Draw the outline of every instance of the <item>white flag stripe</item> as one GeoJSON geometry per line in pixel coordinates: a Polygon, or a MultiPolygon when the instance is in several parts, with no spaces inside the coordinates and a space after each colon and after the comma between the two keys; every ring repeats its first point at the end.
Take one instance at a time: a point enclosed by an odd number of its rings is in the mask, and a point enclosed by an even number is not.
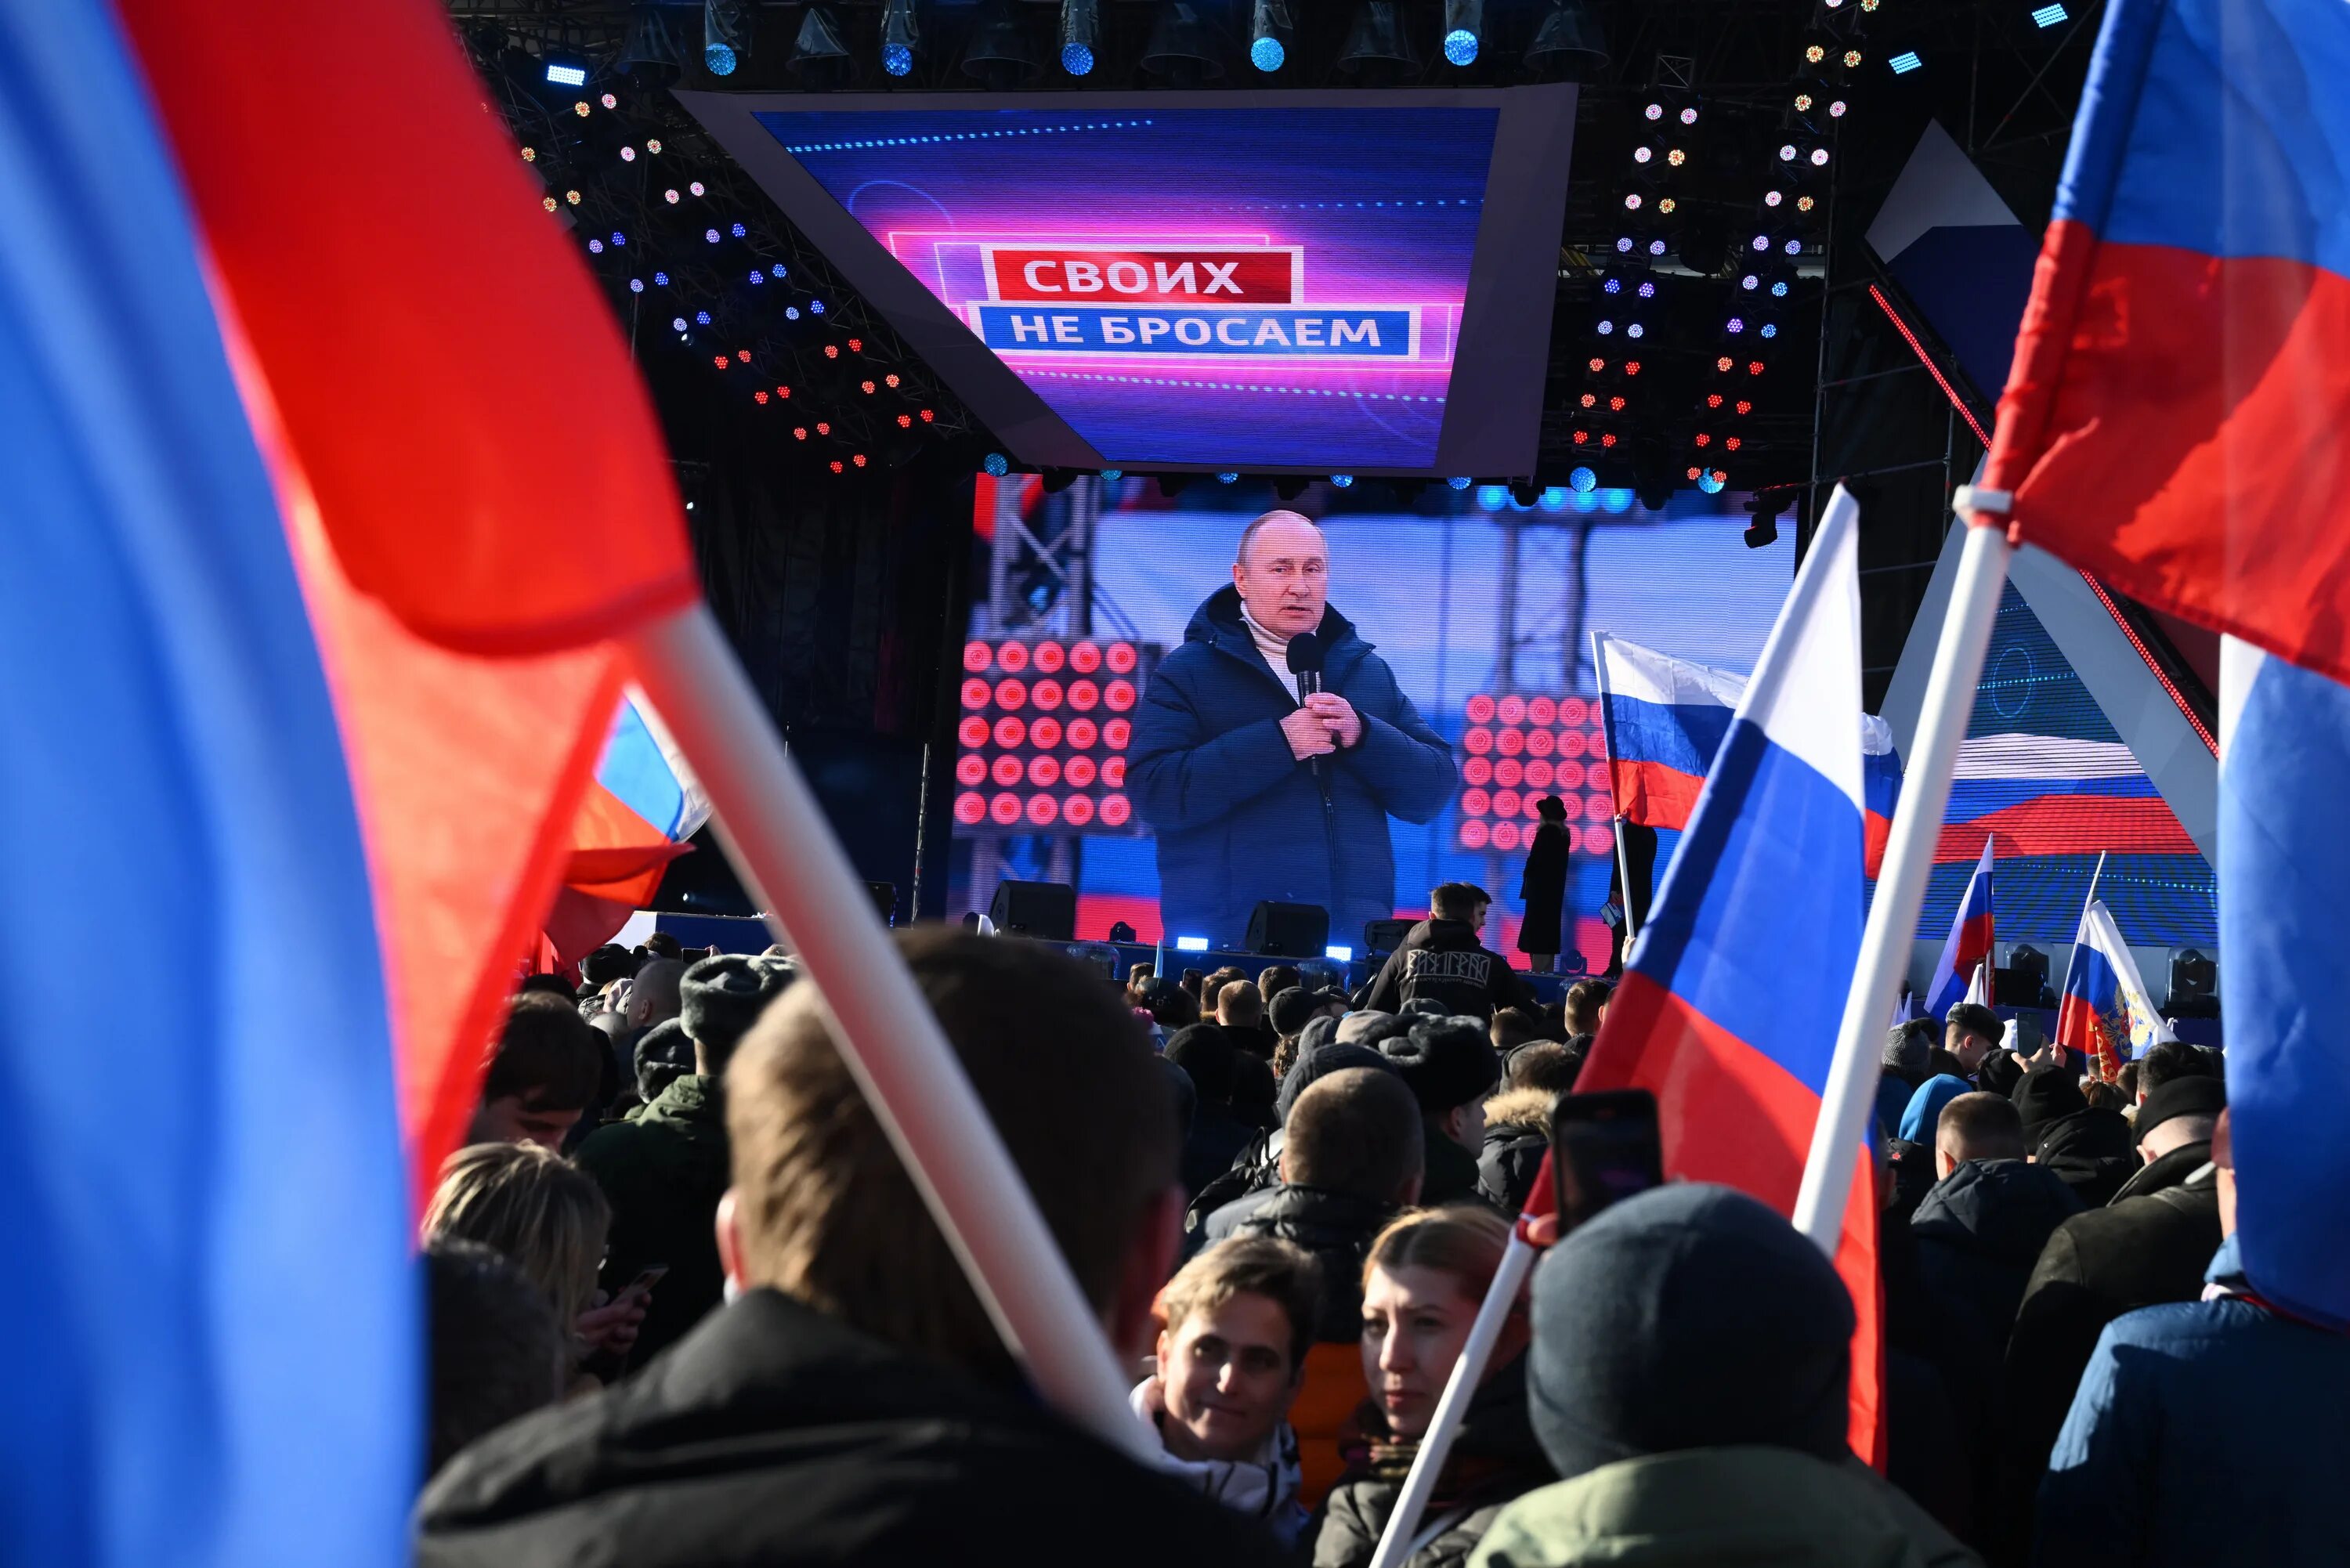
{"type": "Polygon", "coordinates": [[[1863,768],[1856,731],[1862,685],[1860,659],[1856,502],[1840,487],[1832,496],[1736,714],[1760,728],[1772,745],[1804,761],[1861,809],[1864,800],[1863,768]]]}
{"type": "Polygon", "coordinates": [[[1607,662],[1606,689],[1613,696],[1664,706],[1717,706],[1734,710],[1743,694],[1747,679],[1735,673],[1687,661],[1603,632],[1597,635],[1607,662]]]}
{"type": "Polygon", "coordinates": [[[2126,743],[2102,742],[2022,733],[2006,733],[1969,739],[1962,742],[1953,774],[1954,779],[2075,778],[2131,777],[2146,772],[2126,743]]]}

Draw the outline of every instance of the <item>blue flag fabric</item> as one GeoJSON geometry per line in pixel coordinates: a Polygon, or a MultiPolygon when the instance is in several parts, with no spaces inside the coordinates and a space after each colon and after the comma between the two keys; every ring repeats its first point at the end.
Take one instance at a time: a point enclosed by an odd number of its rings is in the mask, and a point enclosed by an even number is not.
{"type": "Polygon", "coordinates": [[[12,1114],[0,1147],[0,1254],[9,1258],[10,1417],[0,1427],[9,1556],[23,1563],[389,1568],[405,1559],[403,1518],[421,1463],[418,1304],[380,962],[359,831],[335,716],[265,467],[244,414],[202,272],[190,212],[111,9],[99,0],[0,0],[0,667],[7,670],[12,736],[0,752],[0,900],[10,938],[10,1027],[0,1038],[0,1092],[12,1114]]]}

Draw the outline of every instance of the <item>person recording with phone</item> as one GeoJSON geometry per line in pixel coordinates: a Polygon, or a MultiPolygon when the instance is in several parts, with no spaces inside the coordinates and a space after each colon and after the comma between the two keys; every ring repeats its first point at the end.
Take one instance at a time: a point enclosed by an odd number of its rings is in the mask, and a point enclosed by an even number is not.
{"type": "Polygon", "coordinates": [[[1334,940],[1394,913],[1394,858],[1388,817],[1424,824],[1441,811],[1458,776],[1451,751],[1402,693],[1389,666],[1327,598],[1330,559],[1323,531],[1300,514],[1276,510],[1258,517],[1242,533],[1229,584],[1210,596],[1193,615],[1182,643],[1158,664],[1137,711],[1128,780],[1139,815],[1154,829],[1166,929],[1236,943],[1260,899],[1315,905],[1328,910],[1334,940]]]}

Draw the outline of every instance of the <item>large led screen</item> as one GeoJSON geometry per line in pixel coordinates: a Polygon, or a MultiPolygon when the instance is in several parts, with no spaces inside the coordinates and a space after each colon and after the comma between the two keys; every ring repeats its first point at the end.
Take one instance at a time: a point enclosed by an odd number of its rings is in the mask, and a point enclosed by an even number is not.
{"type": "Polygon", "coordinates": [[[1098,940],[1122,920],[1143,939],[1196,937],[1237,946],[1257,899],[1318,903],[1331,913],[1331,942],[1360,950],[1367,919],[1425,914],[1430,888],[1466,879],[1496,894],[1490,940],[1514,944],[1525,912],[1519,880],[1543,797],[1566,804],[1574,835],[1561,946],[1596,971],[1607,966],[1611,826],[1586,634],[1596,627],[1738,672],[1750,670],[1793,577],[1792,540],[1750,550],[1733,498],[1684,494],[1666,513],[1647,513],[1626,490],[1550,491],[1528,507],[1500,487],[1432,488],[1409,510],[1317,484],[1292,504],[1319,526],[1261,532],[1251,543],[1253,614],[1288,593],[1322,607],[1326,685],[1359,712],[1363,736],[1341,753],[1300,763],[1278,738],[1278,722],[1295,707],[1290,675],[1255,648],[1233,579],[1243,533],[1280,503],[1263,484],[1194,483],[1170,501],[1153,482],[1083,480],[1055,494],[1018,477],[979,488],[974,601],[964,655],[948,913],[985,909],[1002,879],[1066,881],[1078,889],[1078,935],[1098,940]]]}

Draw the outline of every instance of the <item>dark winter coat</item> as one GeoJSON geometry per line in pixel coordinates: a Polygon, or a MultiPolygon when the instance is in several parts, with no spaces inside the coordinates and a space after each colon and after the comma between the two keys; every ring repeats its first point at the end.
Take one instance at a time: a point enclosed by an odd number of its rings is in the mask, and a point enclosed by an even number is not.
{"type": "MultiPolygon", "coordinates": [[[[1405,1561],[1408,1568],[1461,1568],[1503,1508],[1519,1497],[1558,1479],[1537,1442],[1530,1421],[1523,1354],[1507,1365],[1492,1370],[1476,1390],[1421,1520],[1420,1530],[1451,1521],[1434,1539],[1405,1561]]],[[[1350,1458],[1349,1472],[1330,1495],[1314,1542],[1313,1568],[1368,1568],[1418,1447],[1384,1440],[1385,1426],[1367,1405],[1375,1431],[1350,1458]]]]}
{"type": "MultiPolygon", "coordinates": [[[[1356,1343],[1361,1338],[1361,1281],[1364,1263],[1373,1239],[1397,1211],[1395,1206],[1331,1190],[1284,1184],[1262,1203],[1256,1204],[1224,1234],[1266,1236],[1289,1241],[1313,1255],[1321,1268],[1323,1285],[1322,1313],[1316,1326],[1316,1339],[1327,1343],[1356,1343]]],[[[1224,1239],[1211,1224],[1211,1240],[1224,1239]]]]}
{"type": "Polygon", "coordinates": [[[1213,1180],[1230,1170],[1235,1158],[1264,1135],[1229,1104],[1202,1102],[1198,1105],[1181,1154],[1180,1170],[1188,1200],[1195,1198],[1213,1180]]]}
{"type": "Polygon", "coordinates": [[[1385,962],[1375,981],[1366,1004],[1368,1010],[1399,1013],[1409,1002],[1428,999],[1440,1004],[1445,1013],[1490,1020],[1497,1007],[1541,1005],[1527,981],[1501,957],[1483,948],[1475,929],[1464,921],[1430,919],[1418,922],[1385,962]]]}
{"type": "Polygon", "coordinates": [[[1457,1203],[1482,1203],[1480,1158],[1431,1125],[1424,1129],[1423,1177],[1419,1206],[1434,1208],[1457,1203]]]}
{"type": "Polygon", "coordinates": [[[2118,1111],[2091,1106],[2055,1120],[2040,1130],[2036,1163],[2054,1172],[2072,1188],[2086,1208],[2097,1210],[2111,1200],[2139,1168],[2132,1128],[2118,1111]]]}
{"type": "Polygon", "coordinates": [[[825,1565],[1015,1562],[1024,1564],[1273,1564],[1282,1560],[1259,1527],[1072,1428],[1035,1400],[1005,1395],[887,1345],[780,1293],[760,1289],[715,1314],[651,1366],[597,1397],[540,1411],[466,1449],[435,1477],[415,1511],[418,1568],[552,1568],[590,1563],[666,1568],[714,1564],[825,1565]]]}
{"type": "Polygon", "coordinates": [[[1948,1306],[1967,1314],[1996,1355],[2002,1353],[2033,1267],[2052,1233],[2083,1207],[2073,1192],[2054,1172],[2019,1159],[1965,1161],[1929,1192],[1910,1220],[1924,1285],[1948,1306]]]}
{"type": "Polygon", "coordinates": [[[1364,721],[1361,742],[1309,765],[1294,758],[1279,723],[1299,706],[1291,681],[1267,666],[1243,622],[1238,591],[1228,585],[1210,597],[1193,616],[1182,643],[1157,666],[1136,713],[1128,779],[1136,808],[1155,832],[1162,911],[1167,929],[1236,946],[1256,902],[1266,899],[1318,906],[1329,911],[1332,940],[1352,943],[1367,921],[1393,916],[1395,869],[1388,817],[1427,823],[1441,810],[1458,783],[1453,753],[1399,691],[1391,670],[1337,609],[1326,608],[1318,632],[1325,649],[1324,690],[1347,699],[1364,721]]]}
{"type": "Polygon", "coordinates": [[[1543,1157],[1549,1147],[1549,1126],[1555,1096],[1540,1089],[1516,1089],[1503,1092],[1487,1102],[1485,1144],[1480,1161],[1480,1194],[1508,1215],[1520,1214],[1533,1189],[1543,1157]]]}
{"type": "Polygon", "coordinates": [[[717,1206],[732,1179],[720,1078],[692,1073],[676,1079],[633,1118],[599,1128],[580,1146],[574,1161],[598,1183],[613,1210],[601,1282],[608,1290],[621,1290],[648,1266],[667,1265],[668,1274],[654,1287],[629,1364],[637,1367],[679,1339],[721,1303],[723,1281],[713,1229],[717,1206]]]}
{"type": "Polygon", "coordinates": [[[2006,1355],[2003,1407],[2005,1435],[1998,1449],[2009,1462],[2011,1480],[2020,1488],[2035,1486],[2105,1325],[2126,1312],[2164,1303],[2194,1301],[2201,1294],[2205,1270],[2221,1241],[2216,1178],[2207,1141],[2178,1147],[2147,1166],[2111,1205],[2067,1219],[2053,1234],[2030,1278],[2006,1355]]]}
{"type": "Polygon", "coordinates": [[[1563,912],[1567,879],[1569,841],[1565,828],[1546,822],[1536,829],[1522,876],[1519,894],[1523,903],[1523,919],[1516,943],[1518,950],[1530,954],[1556,954],[1563,950],[1563,912]]]}

